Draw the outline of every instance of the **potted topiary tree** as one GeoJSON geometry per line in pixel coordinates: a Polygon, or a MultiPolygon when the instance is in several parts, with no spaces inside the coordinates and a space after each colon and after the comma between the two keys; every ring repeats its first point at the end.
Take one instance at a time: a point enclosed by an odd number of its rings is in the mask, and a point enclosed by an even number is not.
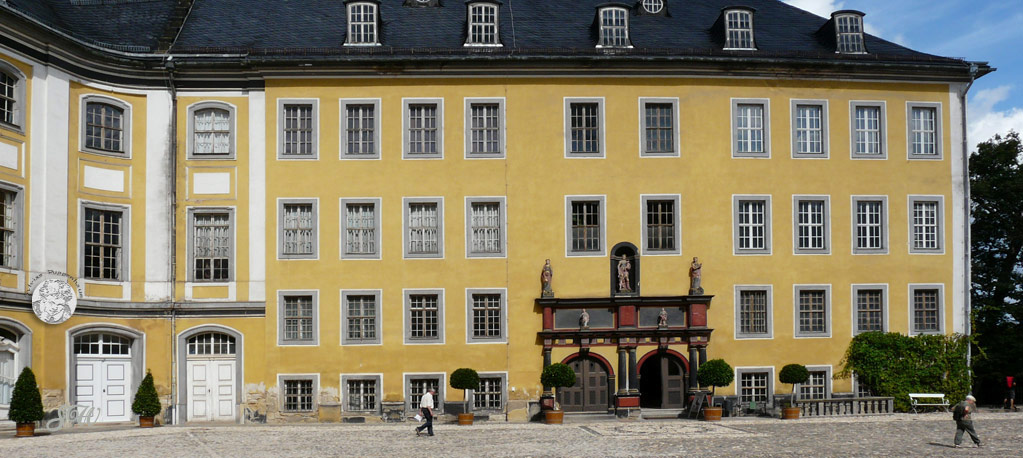
{"type": "MultiPolygon", "coordinates": [[[[730,385],[734,379],[734,373],[732,367],[722,359],[715,359],[698,366],[697,378],[700,385],[712,387],[711,399],[713,399],[716,387],[724,387],[730,385]]],[[[705,421],[720,421],[722,414],[722,407],[709,405],[704,407],[703,413],[705,421]]]]}
{"type": "Polygon", "coordinates": [[[154,384],[152,373],[148,371],[146,375],[140,384],[134,398],[132,406],[132,411],[139,416],[139,426],[142,428],[150,428],[154,426],[154,417],[159,414],[162,408],[154,384]]]}
{"type": "Polygon", "coordinates": [[[805,383],[809,378],[809,373],[806,367],[800,364],[788,364],[782,368],[779,374],[779,378],[782,383],[792,384],[792,392],[789,403],[783,409],[782,419],[798,419],[800,414],[800,409],[796,407],[794,402],[795,398],[795,390],[797,384],[805,383]]]}
{"type": "Polygon", "coordinates": [[[29,437],[34,436],[35,423],[43,419],[44,415],[41,397],[34,374],[30,368],[25,367],[22,371],[17,380],[12,394],[8,416],[10,420],[16,423],[16,437],[29,437]]]}
{"type": "Polygon", "coordinates": [[[465,390],[473,390],[479,387],[480,380],[477,372],[470,368],[458,368],[450,375],[450,387],[463,390],[463,395],[464,405],[463,412],[458,414],[458,425],[472,425],[474,420],[474,415],[471,411],[471,404],[469,399],[465,390]]]}
{"type": "MultiPolygon", "coordinates": [[[[541,382],[545,389],[550,389],[568,387],[575,385],[576,381],[576,375],[573,369],[568,365],[561,363],[554,363],[544,368],[541,374],[541,382]]],[[[562,424],[564,412],[556,402],[555,409],[544,410],[546,424],[562,424]]]]}

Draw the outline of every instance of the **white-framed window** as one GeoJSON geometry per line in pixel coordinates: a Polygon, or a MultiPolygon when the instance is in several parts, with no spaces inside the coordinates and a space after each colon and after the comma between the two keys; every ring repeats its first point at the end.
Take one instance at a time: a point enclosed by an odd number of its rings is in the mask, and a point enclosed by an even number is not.
{"type": "Polygon", "coordinates": [[[811,400],[828,399],[831,395],[831,374],[832,370],[831,366],[806,366],[809,373],[809,377],[806,383],[799,384],[799,399],[806,400],[811,400]]]}
{"type": "Polygon", "coordinates": [[[882,159],[887,159],[887,131],[886,102],[856,101],[850,101],[851,133],[851,158],[882,159]]]}
{"type": "Polygon", "coordinates": [[[434,413],[443,412],[443,395],[445,384],[445,374],[441,373],[404,373],[405,385],[405,400],[407,412],[418,412],[420,408],[421,397],[431,389],[435,390],[434,399],[434,413]]]}
{"type": "Polygon", "coordinates": [[[502,46],[499,36],[499,5],[487,2],[478,1],[470,3],[467,8],[468,20],[468,32],[465,46],[502,46]]]}
{"type": "Polygon", "coordinates": [[[506,257],[507,221],[505,197],[466,197],[465,211],[466,231],[466,257],[506,257]]]}
{"type": "Polygon", "coordinates": [[[507,343],[507,318],[506,289],[492,288],[490,289],[466,289],[466,307],[467,343],[507,343]]]}
{"type": "Polygon", "coordinates": [[[3,406],[4,416],[5,421],[8,412],[16,381],[19,375],[18,367],[23,365],[19,358],[21,351],[19,343],[19,337],[17,333],[4,327],[0,327],[0,406],[3,406]]]}
{"type": "Polygon", "coordinates": [[[318,159],[319,143],[318,114],[319,108],[317,99],[278,99],[278,159],[318,159]]]}
{"type": "Polygon", "coordinates": [[[794,99],[790,101],[792,133],[792,158],[827,158],[829,154],[829,141],[828,100],[810,100],[794,99]]]}
{"type": "Polygon", "coordinates": [[[131,105],[123,101],[104,96],[92,95],[86,95],[81,98],[81,122],[80,147],[82,151],[86,152],[125,157],[131,157],[131,122],[132,112],[131,105]]]}
{"type": "Polygon", "coordinates": [[[741,409],[750,408],[754,406],[758,408],[766,403],[769,407],[772,403],[772,396],[774,392],[774,367],[736,367],[736,377],[735,377],[738,387],[738,393],[741,409]]]}
{"type": "Polygon", "coordinates": [[[908,218],[910,222],[909,235],[910,245],[909,253],[924,253],[939,254],[944,253],[944,231],[943,227],[944,213],[944,196],[922,196],[912,195],[908,197],[908,218]]]}
{"type": "Polygon", "coordinates": [[[443,99],[438,98],[426,99],[417,99],[405,98],[403,102],[403,159],[438,159],[443,157],[443,135],[444,131],[443,112],[443,99]]]}
{"type": "Polygon", "coordinates": [[[604,141],[604,98],[572,98],[566,97],[564,101],[565,129],[565,157],[574,158],[603,158],[605,154],[604,141]]]}
{"type": "Polygon", "coordinates": [[[479,373],[480,383],[478,389],[472,391],[473,395],[473,409],[476,411],[503,411],[506,398],[505,392],[507,384],[507,373],[479,373]]]}
{"type": "Polygon", "coordinates": [[[189,232],[191,236],[189,240],[189,282],[229,282],[233,280],[234,238],[234,210],[229,208],[216,208],[194,207],[189,209],[189,232]]]}
{"type": "Polygon", "coordinates": [[[672,195],[641,195],[641,210],[643,217],[643,254],[647,255],[670,254],[680,254],[681,235],[680,230],[680,194],[672,195]]]}
{"type": "Polygon", "coordinates": [[[445,342],[444,311],[444,289],[405,289],[404,293],[405,315],[405,344],[436,344],[445,342]]]}
{"type": "Polygon", "coordinates": [[[281,394],[281,410],[284,412],[312,412],[318,409],[319,374],[278,374],[278,384],[281,394]]]}
{"type": "Polygon", "coordinates": [[[832,308],[831,302],[831,285],[794,285],[795,311],[795,337],[831,337],[832,308]]]}
{"type": "Polygon", "coordinates": [[[584,196],[573,196],[565,196],[566,256],[604,256],[606,252],[606,220],[605,205],[606,197],[602,195],[584,196]]]}
{"type": "Polygon", "coordinates": [[[341,259],[380,259],[381,255],[380,237],[381,219],[381,198],[340,198],[341,214],[341,259]]]}
{"type": "Polygon", "coordinates": [[[639,98],[640,114],[640,157],[678,157],[680,153],[680,146],[678,98],[639,98]]]}
{"type": "Polygon", "coordinates": [[[319,344],[319,311],[318,290],[283,290],[278,292],[278,346],[297,345],[315,346],[319,344]]]}
{"type": "Polygon", "coordinates": [[[318,259],[318,199],[288,199],[278,198],[278,258],[283,259],[318,259]]]}
{"type": "Polygon", "coordinates": [[[944,322],[944,284],[909,284],[910,317],[910,335],[923,334],[943,334],[945,329],[944,322]]]}
{"type": "Polygon", "coordinates": [[[733,253],[737,255],[744,255],[751,254],[756,255],[771,254],[772,249],[771,230],[771,196],[755,195],[734,195],[733,200],[733,214],[734,226],[733,231],[734,249],[733,253]]]}
{"type": "Polygon", "coordinates": [[[377,374],[341,374],[341,384],[345,400],[344,404],[346,412],[375,412],[380,410],[381,405],[380,403],[384,393],[383,379],[383,375],[377,374]]]}
{"type": "Polygon", "coordinates": [[[130,224],[129,211],[127,207],[116,206],[94,203],[86,203],[81,206],[82,233],[82,278],[107,281],[126,281],[128,273],[127,267],[128,259],[127,250],[130,224]]]}
{"type": "Polygon", "coordinates": [[[382,322],[381,315],[381,300],[382,294],[381,290],[342,290],[341,294],[342,302],[342,345],[379,345],[381,341],[382,322]]]}
{"type": "Polygon", "coordinates": [[[341,159],[380,159],[381,125],[381,99],[340,99],[341,133],[340,143],[341,147],[341,159]]]}
{"type": "Polygon", "coordinates": [[[631,47],[631,43],[629,37],[629,12],[625,8],[619,7],[604,7],[599,9],[599,13],[600,23],[598,48],[618,48],[631,47]]]}
{"type": "Polygon", "coordinates": [[[465,152],[464,157],[468,159],[481,158],[505,158],[505,98],[465,98],[465,152]]]}
{"type": "Polygon", "coordinates": [[[888,205],[887,196],[852,196],[853,254],[888,254],[888,205]]]}
{"type": "Polygon", "coordinates": [[[831,249],[830,204],[830,197],[825,195],[821,196],[809,195],[793,195],[793,202],[794,254],[830,254],[831,249]]]}
{"type": "Polygon", "coordinates": [[[927,159],[938,160],[942,159],[942,116],[941,103],[907,102],[907,125],[908,159],[927,159]]]}
{"type": "Polygon", "coordinates": [[[444,210],[442,197],[423,197],[421,198],[403,198],[404,216],[404,257],[409,258],[444,258],[444,210]]]}
{"type": "Polygon", "coordinates": [[[13,269],[21,268],[22,260],[24,232],[23,189],[17,186],[0,182],[0,268],[13,269]]]}
{"type": "Polygon", "coordinates": [[[188,107],[188,159],[233,159],[235,155],[235,135],[236,127],[235,106],[226,103],[212,101],[196,103],[188,107]]]}
{"type": "Polygon", "coordinates": [[[853,335],[868,332],[887,332],[889,328],[888,323],[888,284],[853,284],[852,289],[853,319],[853,335]]]}
{"type": "Polygon", "coordinates": [[[833,14],[836,33],[836,49],[837,53],[854,54],[865,53],[863,20],[861,14],[850,12],[837,12],[833,14]]]}
{"type": "Polygon", "coordinates": [[[735,304],[735,339],[768,339],[773,338],[773,287],[769,285],[736,285],[734,290],[735,304]]]}
{"type": "Polygon", "coordinates": [[[732,149],[733,157],[743,157],[770,158],[770,124],[769,120],[770,102],[766,99],[732,99],[732,149]]]}
{"type": "Polygon", "coordinates": [[[724,19],[726,38],[725,49],[732,50],[756,50],[754,39],[753,16],[753,11],[742,9],[729,9],[724,12],[724,19]]]}
{"type": "Polygon", "coordinates": [[[347,5],[348,30],[347,35],[346,45],[378,45],[379,41],[377,32],[378,18],[377,4],[369,2],[352,2],[347,5]]]}
{"type": "Polygon", "coordinates": [[[7,62],[0,60],[0,126],[21,131],[25,124],[24,120],[26,100],[25,91],[26,76],[17,67],[7,62]]]}
{"type": "Polygon", "coordinates": [[[651,14],[659,14],[663,11],[664,5],[664,0],[642,0],[642,6],[645,12],[651,14]]]}

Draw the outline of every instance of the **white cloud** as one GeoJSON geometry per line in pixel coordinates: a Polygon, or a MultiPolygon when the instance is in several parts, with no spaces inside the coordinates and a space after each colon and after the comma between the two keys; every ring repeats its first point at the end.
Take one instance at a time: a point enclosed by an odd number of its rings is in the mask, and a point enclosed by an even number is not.
{"type": "Polygon", "coordinates": [[[844,1],[828,0],[786,0],[786,3],[796,7],[810,12],[822,17],[829,18],[834,11],[843,9],[844,5],[844,1]]]}
{"type": "Polygon", "coordinates": [[[996,105],[1008,99],[1013,86],[1004,85],[994,88],[980,90],[968,97],[968,123],[967,132],[969,149],[974,152],[977,144],[985,141],[998,134],[1003,136],[1011,130],[1019,132],[1023,131],[1023,107],[1012,107],[1000,111],[995,109],[996,105]]]}

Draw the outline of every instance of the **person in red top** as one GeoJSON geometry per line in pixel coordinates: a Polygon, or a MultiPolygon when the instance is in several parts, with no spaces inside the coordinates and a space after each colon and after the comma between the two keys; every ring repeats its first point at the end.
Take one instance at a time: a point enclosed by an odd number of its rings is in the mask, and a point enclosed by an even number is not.
{"type": "Polygon", "coordinates": [[[1003,405],[1008,409],[1015,411],[1019,410],[1015,406],[1015,394],[1016,382],[1014,376],[1006,376],[1006,397],[1003,401],[1003,405]]]}

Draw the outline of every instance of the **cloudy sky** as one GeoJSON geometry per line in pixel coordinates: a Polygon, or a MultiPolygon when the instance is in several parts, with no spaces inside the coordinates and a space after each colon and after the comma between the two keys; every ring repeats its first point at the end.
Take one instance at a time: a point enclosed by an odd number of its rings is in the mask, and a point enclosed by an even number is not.
{"type": "Polygon", "coordinates": [[[830,17],[831,12],[842,9],[854,9],[866,13],[864,20],[867,32],[919,51],[943,56],[965,58],[972,61],[986,61],[998,70],[978,80],[970,90],[968,102],[968,139],[973,151],[977,144],[997,134],[1004,134],[1010,130],[1023,131],[1023,53],[1020,48],[1023,38],[1023,3],[1015,0],[784,0],[788,3],[824,17],[830,17]]]}

